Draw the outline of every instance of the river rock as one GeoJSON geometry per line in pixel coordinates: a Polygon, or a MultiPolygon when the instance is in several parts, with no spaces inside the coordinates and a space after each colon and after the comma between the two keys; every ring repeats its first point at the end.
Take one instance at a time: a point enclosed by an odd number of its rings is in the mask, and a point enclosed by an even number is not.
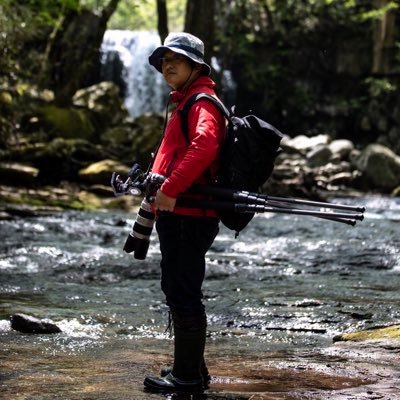
{"type": "Polygon", "coordinates": [[[38,114],[40,123],[53,137],[73,138],[86,139],[91,140],[94,138],[95,128],[90,118],[88,111],[84,109],[64,108],[51,104],[40,107],[38,110],[38,114]]]}
{"type": "Polygon", "coordinates": [[[126,177],[129,171],[128,167],[118,162],[108,159],[107,159],[91,164],[87,167],[79,171],[79,176],[82,181],[87,183],[96,184],[109,185],[111,180],[112,173],[115,172],[125,177],[126,177]]]}
{"type": "Polygon", "coordinates": [[[366,147],[355,160],[356,165],[362,174],[362,178],[364,185],[377,189],[383,190],[388,192],[393,190],[400,185],[400,156],[396,155],[393,151],[386,147],[379,144],[371,144],[366,147]]]}
{"type": "Polygon", "coordinates": [[[372,329],[364,330],[356,332],[341,334],[334,337],[333,340],[334,342],[343,341],[356,341],[375,340],[400,339],[400,325],[392,325],[394,326],[383,327],[379,327],[372,329]]]}
{"type": "Polygon", "coordinates": [[[62,332],[60,328],[50,320],[40,319],[24,314],[15,314],[11,316],[11,328],[15,330],[23,333],[46,334],[51,334],[58,333],[62,332]]]}
{"type": "Polygon", "coordinates": [[[39,168],[39,179],[44,183],[57,183],[61,181],[66,181],[73,182],[77,180],[79,170],[92,163],[107,158],[107,156],[104,149],[98,148],[95,144],[90,141],[81,139],[74,139],[56,138],[36,152],[32,161],[35,167],[39,168]]]}
{"type": "Polygon", "coordinates": [[[123,124],[108,128],[101,136],[102,145],[106,147],[114,156],[113,158],[121,162],[131,165],[133,161],[139,163],[145,170],[150,160],[150,154],[155,150],[162,135],[164,119],[163,114],[146,114],[134,119],[126,119],[123,124]]]}
{"type": "Polygon", "coordinates": [[[115,125],[121,123],[124,119],[128,117],[128,112],[124,105],[121,97],[119,88],[115,83],[108,81],[104,81],[88,87],[78,90],[73,97],[73,103],[74,105],[91,111],[94,118],[93,121],[96,126],[101,125],[106,126],[115,125]]]}
{"type": "Polygon", "coordinates": [[[18,163],[14,163],[0,162],[0,182],[8,184],[15,186],[26,185],[30,185],[34,183],[39,173],[38,169],[31,166],[18,163]]]}
{"type": "Polygon", "coordinates": [[[339,140],[334,140],[330,143],[329,144],[329,148],[332,152],[335,155],[339,155],[340,159],[344,159],[348,157],[351,152],[354,148],[354,144],[349,140],[345,139],[337,139],[339,140]]]}
{"type": "Polygon", "coordinates": [[[334,175],[329,178],[329,183],[330,185],[341,186],[341,185],[348,186],[351,184],[354,179],[354,175],[350,172],[341,172],[339,173],[334,175]]]}
{"type": "Polygon", "coordinates": [[[332,157],[333,154],[331,149],[328,146],[324,145],[320,145],[308,152],[306,156],[307,158],[308,165],[313,168],[314,167],[318,167],[327,164],[332,157]]]}
{"type": "Polygon", "coordinates": [[[282,141],[282,146],[286,152],[299,152],[304,154],[314,148],[323,145],[327,145],[331,140],[330,136],[322,134],[317,136],[308,137],[304,135],[299,135],[293,138],[289,138],[285,137],[282,141]]]}

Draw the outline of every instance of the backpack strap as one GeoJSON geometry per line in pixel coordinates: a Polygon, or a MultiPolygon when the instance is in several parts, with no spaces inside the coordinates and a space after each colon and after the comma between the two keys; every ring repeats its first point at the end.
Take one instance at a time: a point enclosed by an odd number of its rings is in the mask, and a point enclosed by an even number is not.
{"type": "Polygon", "coordinates": [[[189,97],[189,98],[186,102],[183,107],[180,111],[181,121],[181,129],[185,138],[188,144],[190,142],[189,138],[188,125],[188,116],[190,109],[197,100],[206,99],[212,102],[220,111],[229,122],[231,118],[231,114],[229,111],[221,101],[210,95],[205,93],[196,93],[189,97]]]}

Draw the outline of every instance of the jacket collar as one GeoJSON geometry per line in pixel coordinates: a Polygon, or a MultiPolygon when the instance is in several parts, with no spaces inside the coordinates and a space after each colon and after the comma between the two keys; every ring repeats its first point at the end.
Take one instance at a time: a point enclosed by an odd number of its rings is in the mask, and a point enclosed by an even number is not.
{"type": "Polygon", "coordinates": [[[200,86],[204,92],[204,87],[211,89],[215,88],[215,83],[210,77],[206,76],[199,76],[184,92],[177,91],[177,90],[173,91],[170,93],[170,97],[172,102],[177,103],[181,102],[182,100],[190,95],[198,92],[200,86]]]}

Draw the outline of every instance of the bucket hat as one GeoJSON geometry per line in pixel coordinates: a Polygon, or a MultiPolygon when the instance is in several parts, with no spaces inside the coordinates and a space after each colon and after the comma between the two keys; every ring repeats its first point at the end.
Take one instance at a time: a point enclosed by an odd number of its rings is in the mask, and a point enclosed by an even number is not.
{"type": "Polygon", "coordinates": [[[149,63],[153,66],[160,72],[162,72],[162,63],[161,59],[168,50],[181,54],[202,65],[202,73],[209,76],[211,72],[211,68],[204,60],[204,43],[197,37],[191,34],[183,32],[179,32],[177,33],[170,33],[166,38],[163,45],[156,48],[149,57],[149,63]]]}

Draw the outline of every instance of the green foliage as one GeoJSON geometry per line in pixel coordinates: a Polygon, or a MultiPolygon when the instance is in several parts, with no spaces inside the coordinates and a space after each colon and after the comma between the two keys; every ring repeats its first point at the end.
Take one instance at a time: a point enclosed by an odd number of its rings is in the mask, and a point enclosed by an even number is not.
{"type": "Polygon", "coordinates": [[[29,49],[29,43],[35,41],[46,40],[46,37],[56,23],[60,15],[69,9],[76,9],[79,5],[79,0],[27,0],[23,2],[11,0],[3,0],[0,5],[0,82],[10,78],[14,80],[19,77],[24,78],[29,77],[30,69],[26,66],[39,66],[45,49],[35,47],[29,49]]]}
{"type": "Polygon", "coordinates": [[[383,97],[398,90],[398,89],[395,84],[390,81],[389,79],[385,78],[374,78],[370,77],[365,80],[365,82],[367,85],[370,96],[375,98],[379,97],[383,97]]]}
{"type": "MultiPolygon", "coordinates": [[[[116,11],[113,15],[109,22],[108,27],[110,29],[145,30],[156,31],[157,29],[157,11],[156,0],[121,0],[116,11]]],[[[167,7],[169,26],[170,31],[179,31],[183,29],[186,3],[186,0],[167,0],[167,7]]]]}
{"type": "MultiPolygon", "coordinates": [[[[362,43],[367,52],[363,52],[364,59],[356,60],[365,73],[369,73],[371,52],[365,56],[372,44],[371,23],[361,16],[371,11],[372,3],[361,0],[281,0],[248,1],[242,0],[231,1],[228,8],[225,1],[221,0],[218,3],[218,15],[222,16],[217,21],[217,52],[223,68],[232,68],[235,78],[238,83],[242,101],[247,97],[249,102],[258,103],[259,110],[279,117],[280,112],[286,121],[286,116],[290,114],[291,123],[299,126],[300,121],[296,121],[296,116],[311,116],[323,98],[332,99],[339,99],[341,89],[346,88],[346,84],[331,85],[330,82],[337,78],[338,64],[348,74],[352,73],[352,47],[362,43]],[[318,88],[321,82],[327,82],[322,93],[318,88]]],[[[355,99],[359,99],[360,93],[353,93],[355,99]]],[[[244,107],[252,106],[244,103],[244,107]]]]}
{"type": "Polygon", "coordinates": [[[156,2],[152,0],[135,1],[131,0],[121,0],[116,11],[111,18],[108,24],[108,29],[121,29],[136,30],[140,29],[149,30],[154,30],[157,25],[154,25],[154,18],[156,14],[156,2]]]}
{"type": "Polygon", "coordinates": [[[373,19],[381,19],[385,14],[387,12],[391,10],[395,10],[400,8],[399,4],[397,2],[391,1],[382,7],[377,9],[373,9],[366,12],[360,14],[359,17],[360,18],[364,20],[373,19]]]}

